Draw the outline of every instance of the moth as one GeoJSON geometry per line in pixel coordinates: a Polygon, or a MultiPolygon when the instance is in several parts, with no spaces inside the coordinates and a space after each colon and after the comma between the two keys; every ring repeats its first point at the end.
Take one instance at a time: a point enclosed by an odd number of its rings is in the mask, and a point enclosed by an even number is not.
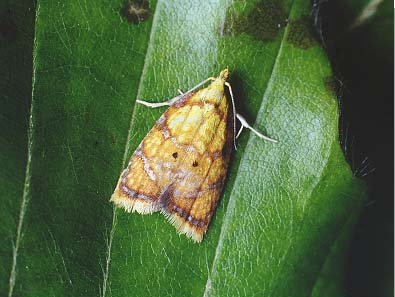
{"type": "Polygon", "coordinates": [[[127,167],[122,173],[111,199],[113,203],[129,212],[137,212],[141,214],[147,214],[160,211],[174,225],[179,233],[191,238],[196,242],[201,242],[215,211],[224,185],[231,153],[237,138],[244,127],[249,129],[261,138],[273,142],[277,141],[263,135],[248,124],[242,116],[236,113],[232,89],[228,82],[229,70],[224,68],[217,78],[211,77],[184,93],[180,91],[179,95],[165,102],[153,103],[139,100],[135,102],[153,108],[164,106],[169,106],[137,148],[131,157],[127,167]],[[232,111],[225,91],[225,86],[229,89],[232,111]],[[241,127],[236,136],[236,118],[240,121],[241,127]],[[213,81],[210,85],[194,92],[209,81],[213,81]]]}

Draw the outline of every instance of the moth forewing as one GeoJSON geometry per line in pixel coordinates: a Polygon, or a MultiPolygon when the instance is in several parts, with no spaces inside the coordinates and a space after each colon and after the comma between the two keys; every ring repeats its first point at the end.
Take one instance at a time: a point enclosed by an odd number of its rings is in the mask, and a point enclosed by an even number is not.
{"type": "Polygon", "coordinates": [[[112,202],[128,211],[144,214],[160,211],[175,226],[179,233],[183,233],[197,242],[201,242],[215,211],[223,188],[234,140],[235,122],[236,114],[232,103],[233,110],[229,109],[229,101],[223,90],[230,71],[224,69],[217,78],[208,78],[213,81],[209,86],[193,93],[194,89],[200,87],[204,82],[185,93],[164,103],[151,103],[139,100],[139,103],[152,107],[170,105],[141,143],[133,154],[128,165],[119,178],[117,186],[111,198],[112,202]]]}

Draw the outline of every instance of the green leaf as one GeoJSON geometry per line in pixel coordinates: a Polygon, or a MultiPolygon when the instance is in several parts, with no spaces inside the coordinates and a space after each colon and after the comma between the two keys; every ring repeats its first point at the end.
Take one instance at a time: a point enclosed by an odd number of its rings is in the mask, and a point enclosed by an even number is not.
{"type": "Polygon", "coordinates": [[[354,231],[356,223],[360,215],[360,211],[354,211],[341,231],[338,237],[332,246],[329,254],[324,264],[311,294],[312,297],[330,297],[334,296],[341,297],[346,297],[350,296],[347,279],[348,278],[347,273],[349,272],[348,265],[348,256],[350,252],[350,243],[353,238],[354,231]]]}
{"type": "Polygon", "coordinates": [[[237,295],[284,296],[309,296],[332,244],[361,199],[361,188],[344,159],[338,140],[338,110],[335,95],[327,83],[331,70],[326,56],[312,35],[309,19],[310,9],[307,1],[267,1],[246,3],[221,1],[150,1],[149,12],[130,22],[134,18],[122,16],[129,10],[112,1],[100,1],[88,4],[75,0],[59,3],[41,0],[37,5],[32,118],[28,168],[30,187],[25,187],[28,203],[22,219],[22,240],[18,251],[14,296],[131,296],[233,296],[237,295]],[[133,104],[137,98],[156,101],[175,96],[177,88],[186,89],[229,66],[238,109],[258,129],[279,140],[278,144],[264,142],[246,131],[238,141],[238,150],[234,153],[225,190],[213,221],[202,244],[195,244],[181,235],[159,214],[144,216],[113,209],[108,201],[120,173],[131,154],[163,110],[152,110],[133,104]]]}
{"type": "Polygon", "coordinates": [[[0,86],[0,169],[0,206],[1,219],[0,230],[0,263],[0,295],[7,296],[9,288],[15,278],[14,257],[21,238],[21,232],[18,228],[20,212],[26,197],[24,192],[27,150],[27,134],[29,109],[32,87],[32,55],[34,24],[34,3],[30,1],[1,1],[0,6],[0,67],[1,71],[0,86]]]}

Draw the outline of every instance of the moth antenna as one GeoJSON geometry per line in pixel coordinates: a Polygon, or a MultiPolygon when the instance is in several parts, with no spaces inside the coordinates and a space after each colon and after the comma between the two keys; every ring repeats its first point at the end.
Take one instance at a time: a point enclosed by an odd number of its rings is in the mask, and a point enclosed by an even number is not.
{"type": "Polygon", "coordinates": [[[235,150],[237,150],[236,143],[236,139],[239,135],[241,133],[241,129],[237,135],[236,134],[236,110],[235,105],[234,98],[231,86],[230,85],[228,82],[223,83],[228,87],[231,97],[232,106],[233,110],[233,134],[234,146],[235,150]]]}
{"type": "Polygon", "coordinates": [[[189,90],[184,93],[185,94],[189,93],[200,87],[209,81],[213,81],[217,79],[214,77],[210,77],[205,80],[201,82],[189,90]]]}
{"type": "Polygon", "coordinates": [[[184,95],[191,92],[200,87],[209,81],[212,81],[216,79],[217,78],[211,77],[210,77],[205,80],[201,82],[189,90],[184,93],[180,90],[177,91],[181,94],[169,100],[162,102],[157,102],[159,103],[153,102],[149,102],[142,100],[137,99],[136,102],[137,103],[144,105],[151,108],[155,108],[165,106],[170,106],[178,100],[179,100],[180,96],[184,95]]]}
{"type": "MultiPolygon", "coordinates": [[[[228,82],[229,71],[226,67],[217,78],[210,77],[184,93],[179,90],[179,95],[165,102],[148,102],[139,100],[135,102],[152,108],[168,105],[170,106],[143,139],[131,157],[127,167],[121,174],[116,187],[110,201],[129,212],[137,212],[143,214],[148,214],[154,212],[161,212],[178,231],[196,242],[201,242],[207,230],[219,200],[225,180],[231,154],[231,143],[230,134],[232,130],[229,98],[225,98],[225,84],[230,93],[226,95],[231,96],[233,112],[233,141],[236,150],[236,139],[240,132],[236,135],[236,122],[237,116],[232,88],[228,82]],[[221,166],[207,169],[205,165],[213,162],[214,158],[219,160],[221,166]],[[205,188],[208,176],[211,184],[219,186],[205,188]],[[195,114],[189,117],[192,106],[195,114]],[[202,85],[214,80],[210,86],[202,85]],[[213,122],[218,124],[213,132],[213,122]],[[208,129],[211,133],[199,133],[208,129]],[[181,100],[183,104],[176,104],[177,100],[181,100]],[[201,101],[205,103],[201,105],[195,103],[201,101]],[[201,149],[207,153],[200,155],[201,149]],[[216,135],[223,136],[212,139],[216,135]],[[184,139],[188,139],[185,147],[184,139]],[[226,118],[219,116],[226,114],[226,118]],[[215,152],[211,151],[215,146],[215,152]]],[[[241,129],[248,127],[248,123],[242,122],[241,129]]]]}

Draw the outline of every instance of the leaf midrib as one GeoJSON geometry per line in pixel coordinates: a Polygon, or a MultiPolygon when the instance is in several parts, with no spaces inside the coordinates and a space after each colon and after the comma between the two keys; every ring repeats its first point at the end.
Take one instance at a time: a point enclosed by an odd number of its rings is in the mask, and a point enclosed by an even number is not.
{"type": "MultiPolygon", "coordinates": [[[[216,270],[219,257],[222,251],[224,238],[235,206],[235,194],[234,196],[235,186],[239,178],[240,165],[243,161],[243,158],[238,165],[236,176],[236,180],[232,183],[229,201],[226,207],[225,212],[215,253],[211,268],[209,269],[204,292],[203,295],[205,297],[209,296],[211,285],[211,277],[216,270]]],[[[146,72],[149,59],[152,48],[152,38],[157,26],[158,20],[158,11],[161,4],[161,0],[158,0],[156,5],[147,48],[143,68],[141,74],[136,96],[136,99],[140,97],[144,77],[146,72]]],[[[112,225],[108,245],[106,263],[106,270],[104,274],[102,296],[105,297],[111,259],[111,250],[113,238],[115,232],[117,217],[117,209],[114,205],[113,210],[112,225]]],[[[282,50],[284,42],[288,30],[288,26],[282,33],[281,39],[275,60],[266,89],[262,99],[262,103],[260,106],[261,109],[263,102],[265,102],[271,91],[275,73],[282,50]]],[[[136,107],[137,104],[134,104],[127,136],[121,168],[122,171],[126,163],[130,146],[131,131],[135,121],[136,107]]],[[[293,1],[289,12],[289,17],[291,16],[295,1],[293,1]]],[[[253,137],[250,133],[247,143],[249,143],[253,137]]],[[[289,250],[290,246],[288,246],[284,258],[285,258],[289,250]]],[[[317,184],[312,187],[312,192],[316,187],[319,180],[317,180],[317,184]]],[[[278,274],[283,269],[278,269],[278,274]]],[[[326,166],[324,166],[323,173],[325,170],[326,166]]],[[[276,289],[274,286],[273,293],[276,289]]]]}
{"type": "MultiPolygon", "coordinates": [[[[36,76],[36,56],[37,50],[36,35],[37,37],[36,26],[34,30],[33,46],[32,57],[32,87],[31,94],[32,98],[30,106],[29,115],[29,123],[27,137],[27,155],[25,175],[25,179],[23,185],[22,199],[18,219],[18,226],[17,226],[15,243],[13,247],[12,264],[10,272],[8,297],[12,297],[16,281],[17,275],[17,260],[19,247],[22,239],[22,230],[25,216],[29,203],[30,186],[31,176],[31,160],[33,148],[34,141],[33,134],[33,126],[34,128],[33,117],[34,95],[36,76]]],[[[35,20],[37,20],[40,10],[40,4],[38,1],[35,6],[35,20]]]]}
{"type": "MultiPolygon", "coordinates": [[[[239,178],[240,165],[243,161],[243,158],[239,164],[238,169],[236,175],[236,180],[233,182],[229,200],[226,209],[222,225],[221,227],[219,240],[217,245],[215,254],[212,266],[209,272],[204,292],[203,297],[208,297],[210,293],[211,283],[211,275],[216,272],[217,266],[217,262],[222,250],[223,245],[224,235],[231,219],[231,216],[234,210],[235,200],[234,196],[235,186],[239,178]]],[[[279,48],[277,52],[276,58],[271,71],[270,78],[263,97],[262,102],[266,102],[269,95],[272,89],[273,80],[277,67],[278,62],[282,52],[284,42],[288,31],[288,27],[283,31],[280,43],[279,48]]],[[[330,147],[328,150],[328,157],[326,163],[321,172],[319,176],[324,176],[329,162],[330,156],[333,150],[333,146],[335,142],[332,142],[330,147]]],[[[313,193],[319,184],[320,178],[317,178],[315,184],[311,188],[309,197],[311,197],[313,193]]],[[[285,259],[287,256],[291,247],[291,244],[289,244],[285,251],[283,259],[285,259]]],[[[294,6],[295,1],[293,1],[290,10],[288,19],[290,19],[294,6]]],[[[284,265],[281,265],[276,274],[279,275],[284,268],[284,265]]],[[[249,135],[246,148],[248,144],[254,136],[250,134],[249,135]]],[[[277,286],[273,287],[271,295],[277,290],[277,286]]],[[[262,108],[262,103],[259,107],[262,108]]],[[[286,261],[282,261],[283,263],[286,261]]],[[[305,217],[304,215],[301,216],[305,217]]]]}
{"type": "MultiPolygon", "coordinates": [[[[108,240],[108,247],[106,253],[106,269],[103,275],[102,297],[106,297],[107,285],[108,280],[111,258],[111,251],[117,220],[117,207],[113,204],[113,210],[112,223],[110,232],[110,236],[108,240]]],[[[140,79],[138,86],[135,100],[140,97],[143,82],[143,78],[147,70],[147,64],[149,54],[152,50],[152,38],[157,26],[158,13],[158,8],[161,3],[161,0],[158,0],[156,4],[151,27],[150,34],[148,41],[148,45],[146,51],[143,68],[141,72],[140,79]]],[[[130,123],[129,128],[127,134],[123,157],[121,167],[119,171],[120,172],[125,168],[126,162],[128,158],[128,154],[130,146],[130,137],[135,118],[137,104],[135,103],[131,115],[130,123]]]]}
{"type": "MultiPolygon", "coordinates": [[[[208,297],[210,293],[211,285],[211,276],[217,269],[217,262],[222,250],[223,245],[224,235],[231,219],[231,214],[233,213],[235,204],[235,195],[233,194],[235,190],[235,185],[240,177],[239,176],[240,165],[243,162],[244,158],[242,158],[239,163],[238,168],[236,172],[236,178],[232,185],[232,188],[230,192],[230,196],[228,204],[227,204],[220,232],[220,234],[215,253],[211,269],[209,271],[206,283],[204,292],[203,297],[208,297]]],[[[271,72],[269,81],[267,85],[266,89],[261,102],[260,109],[262,108],[262,103],[268,100],[266,100],[270,91],[272,90],[271,86],[273,82],[273,78],[279,58],[281,54],[282,49],[287,28],[282,32],[280,44],[277,53],[271,72]]],[[[250,133],[248,137],[247,143],[246,147],[248,147],[248,143],[251,142],[252,137],[256,137],[250,133]]],[[[292,12],[294,2],[293,0],[289,13],[289,18],[292,12]]]]}

